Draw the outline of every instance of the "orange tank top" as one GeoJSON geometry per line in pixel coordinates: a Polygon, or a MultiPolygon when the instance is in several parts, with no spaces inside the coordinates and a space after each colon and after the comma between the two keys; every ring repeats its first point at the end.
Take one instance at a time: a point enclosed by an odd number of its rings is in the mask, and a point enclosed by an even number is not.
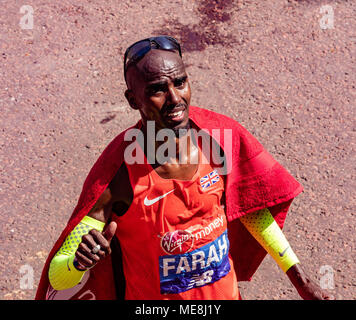
{"type": "Polygon", "coordinates": [[[175,299],[196,300],[238,300],[239,296],[237,281],[232,260],[229,253],[229,240],[227,234],[227,222],[224,210],[220,203],[224,188],[223,178],[208,163],[201,160],[205,158],[199,147],[199,163],[198,168],[191,180],[165,179],[159,176],[146,159],[141,148],[137,143],[136,152],[141,152],[145,162],[144,164],[126,164],[133,193],[133,201],[127,212],[121,218],[113,213],[113,220],[117,222],[117,228],[116,235],[120,242],[126,286],[125,299],[130,300],[171,300],[175,299]]]}

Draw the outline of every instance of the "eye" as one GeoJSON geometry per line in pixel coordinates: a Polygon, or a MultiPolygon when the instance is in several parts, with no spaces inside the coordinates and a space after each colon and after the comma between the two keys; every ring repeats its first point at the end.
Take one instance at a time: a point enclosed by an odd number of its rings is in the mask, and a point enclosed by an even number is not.
{"type": "Polygon", "coordinates": [[[186,84],[187,77],[183,77],[183,78],[176,79],[174,85],[175,83],[175,87],[180,87],[184,86],[185,82],[186,84]]]}
{"type": "Polygon", "coordinates": [[[166,89],[165,90],[165,86],[161,85],[154,85],[149,87],[148,92],[151,95],[158,95],[164,93],[166,89]]]}

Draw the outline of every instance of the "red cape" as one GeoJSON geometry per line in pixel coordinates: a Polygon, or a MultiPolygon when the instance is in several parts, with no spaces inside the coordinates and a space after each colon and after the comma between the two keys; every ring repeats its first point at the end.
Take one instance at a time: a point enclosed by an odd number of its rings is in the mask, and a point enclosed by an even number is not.
{"type": "MultiPolygon", "coordinates": [[[[190,119],[200,128],[214,136],[213,129],[222,128],[232,130],[232,140],[227,137],[224,142],[224,135],[220,134],[220,145],[231,162],[231,171],[226,176],[225,184],[226,206],[226,213],[228,221],[228,231],[230,242],[230,252],[233,259],[239,282],[250,280],[267,253],[242,225],[238,218],[247,213],[268,207],[278,224],[282,228],[290,205],[294,197],[301,193],[303,188],[263,147],[247,130],[234,120],[226,116],[204,109],[190,106],[190,119]]],[[[49,254],[43,270],[35,299],[116,299],[116,295],[111,257],[107,257],[88,272],[80,284],[72,289],[56,291],[51,288],[48,278],[48,270],[50,262],[67,236],[90,210],[112,179],[124,160],[124,148],[132,141],[124,141],[125,132],[132,128],[139,128],[142,124],[140,120],[138,123],[122,132],[107,146],[90,171],[86,179],[78,202],[65,228],[49,254]]]]}

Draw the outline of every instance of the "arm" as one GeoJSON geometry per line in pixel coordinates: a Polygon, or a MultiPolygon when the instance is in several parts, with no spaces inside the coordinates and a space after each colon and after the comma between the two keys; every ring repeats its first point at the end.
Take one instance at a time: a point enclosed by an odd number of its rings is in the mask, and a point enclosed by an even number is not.
{"type": "Polygon", "coordinates": [[[86,271],[107,255],[111,253],[110,246],[110,242],[116,230],[116,224],[112,221],[103,233],[102,232],[109,217],[107,207],[110,201],[111,197],[110,189],[106,189],[100,197],[92,209],[72,231],[65,240],[63,244],[51,262],[49,270],[49,280],[53,288],[57,290],[63,290],[73,287],[79,283],[86,271]],[[97,254],[93,254],[92,250],[96,244],[100,244],[101,248],[97,254]]]}
{"type": "Polygon", "coordinates": [[[292,283],[298,292],[301,297],[305,300],[332,300],[335,298],[330,295],[325,291],[323,290],[306,275],[300,264],[296,264],[289,269],[286,273],[292,283]]]}
{"type": "Polygon", "coordinates": [[[298,259],[281,230],[268,209],[264,209],[246,215],[240,218],[240,220],[248,230],[263,247],[273,258],[287,275],[292,283],[295,287],[300,295],[304,299],[328,299],[330,298],[326,292],[322,290],[313,282],[309,279],[301,267],[298,259]]]}
{"type": "MultiPolygon", "coordinates": [[[[77,269],[82,270],[86,270],[91,268],[102,259],[104,259],[107,255],[111,254],[110,244],[116,230],[116,223],[111,221],[105,230],[96,228],[91,229],[88,233],[82,236],[81,241],[75,253],[74,263],[77,269]],[[92,252],[93,248],[98,245],[100,245],[100,250],[94,254],[92,252]]],[[[112,197],[110,187],[108,187],[99,198],[94,206],[90,211],[87,216],[104,225],[109,221],[111,213],[111,201],[112,197]]]]}

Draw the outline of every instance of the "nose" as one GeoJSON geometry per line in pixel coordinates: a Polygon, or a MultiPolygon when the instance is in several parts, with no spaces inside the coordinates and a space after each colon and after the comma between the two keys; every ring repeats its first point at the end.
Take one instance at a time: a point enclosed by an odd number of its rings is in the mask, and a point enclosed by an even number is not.
{"type": "Polygon", "coordinates": [[[167,99],[171,104],[175,105],[179,103],[180,101],[180,96],[178,91],[176,87],[173,85],[174,86],[170,86],[167,93],[168,94],[167,99]]]}

